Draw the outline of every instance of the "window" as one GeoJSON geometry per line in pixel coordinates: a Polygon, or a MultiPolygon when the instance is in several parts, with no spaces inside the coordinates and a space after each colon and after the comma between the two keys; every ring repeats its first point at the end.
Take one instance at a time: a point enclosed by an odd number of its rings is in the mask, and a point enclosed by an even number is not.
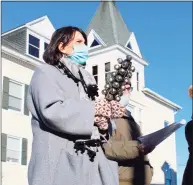
{"type": "Polygon", "coordinates": [[[29,34],[29,46],[28,53],[33,56],[37,58],[39,58],[39,54],[40,44],[40,40],[37,38],[29,34]]]}
{"type": "Polygon", "coordinates": [[[137,72],[136,75],[137,87],[137,91],[139,91],[139,72],[137,72]]]}
{"type": "Polygon", "coordinates": [[[127,48],[132,49],[130,41],[127,45],[127,48]]]}
{"type": "Polygon", "coordinates": [[[164,121],[164,127],[167,127],[169,124],[167,121],[164,121]]]}
{"type": "Polygon", "coordinates": [[[5,133],[1,133],[1,161],[4,162],[8,162],[6,161],[18,163],[22,165],[27,165],[28,153],[28,142],[26,138],[19,138],[14,136],[8,135],[5,133]]]}
{"type": "Polygon", "coordinates": [[[20,84],[16,82],[9,80],[9,92],[8,103],[9,101],[8,106],[8,108],[13,110],[20,111],[22,110],[22,106],[23,88],[22,84],[20,84]]]}
{"type": "Polygon", "coordinates": [[[110,67],[110,62],[106,62],[108,63],[105,63],[105,81],[107,82],[111,75],[111,74],[110,70],[111,72],[110,67]]]}
{"type": "Polygon", "coordinates": [[[16,137],[11,136],[7,136],[7,148],[6,157],[6,161],[20,163],[21,155],[21,139],[16,137]]]}
{"type": "Polygon", "coordinates": [[[20,83],[13,80],[5,76],[3,76],[3,87],[2,108],[6,110],[12,110],[17,111],[21,113],[24,113],[27,117],[29,114],[29,112],[27,104],[27,97],[29,86],[30,85],[20,83]]]}
{"type": "Polygon", "coordinates": [[[99,46],[100,45],[98,41],[95,39],[94,40],[91,45],[90,47],[92,48],[93,47],[99,46]]]}
{"type": "Polygon", "coordinates": [[[98,84],[98,66],[93,66],[92,69],[92,73],[95,79],[97,84],[98,84]]]}
{"type": "Polygon", "coordinates": [[[48,43],[44,42],[44,49],[45,51],[48,45],[48,43]]]}

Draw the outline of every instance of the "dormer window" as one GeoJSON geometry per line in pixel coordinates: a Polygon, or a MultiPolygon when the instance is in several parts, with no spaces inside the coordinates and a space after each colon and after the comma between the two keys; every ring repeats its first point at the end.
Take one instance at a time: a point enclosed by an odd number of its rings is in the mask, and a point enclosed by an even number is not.
{"type": "Polygon", "coordinates": [[[130,41],[127,45],[127,48],[132,49],[130,41]]]}
{"type": "Polygon", "coordinates": [[[39,58],[40,43],[40,39],[37,38],[29,34],[29,49],[28,50],[29,54],[37,58],[39,58]]]}
{"type": "Polygon", "coordinates": [[[50,41],[50,40],[41,35],[40,35],[37,33],[30,31],[32,30],[27,30],[27,42],[26,53],[31,57],[35,59],[37,59],[43,61],[43,54],[48,45],[48,44],[50,41]]]}
{"type": "Polygon", "coordinates": [[[89,49],[94,49],[99,48],[103,46],[107,46],[106,45],[104,42],[97,33],[93,30],[92,29],[88,36],[88,45],[89,49]]]}
{"type": "Polygon", "coordinates": [[[90,47],[92,48],[93,47],[99,46],[100,45],[98,41],[95,39],[92,43],[90,47]]]}

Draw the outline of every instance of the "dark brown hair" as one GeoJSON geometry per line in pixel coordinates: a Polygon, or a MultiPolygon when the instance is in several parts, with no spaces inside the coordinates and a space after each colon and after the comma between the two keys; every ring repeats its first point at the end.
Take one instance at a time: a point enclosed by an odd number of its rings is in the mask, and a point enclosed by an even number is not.
{"type": "Polygon", "coordinates": [[[85,44],[87,45],[87,37],[83,30],[80,29],[76,27],[70,26],[66,26],[68,27],[63,27],[56,30],[53,34],[50,42],[45,51],[43,55],[43,58],[45,62],[51,65],[57,65],[59,61],[60,57],[61,59],[63,55],[64,54],[60,52],[58,48],[59,43],[62,42],[64,47],[73,39],[74,34],[76,31],[80,32],[85,40],[85,44]]]}

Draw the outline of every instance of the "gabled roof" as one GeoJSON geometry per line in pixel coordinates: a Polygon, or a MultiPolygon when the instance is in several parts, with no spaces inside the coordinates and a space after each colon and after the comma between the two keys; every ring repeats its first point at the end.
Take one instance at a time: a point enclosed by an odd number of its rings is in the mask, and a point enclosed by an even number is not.
{"type": "MultiPolygon", "coordinates": [[[[40,39],[41,42],[49,42],[50,39],[52,35],[55,30],[51,22],[47,16],[44,16],[39,18],[24,24],[23,25],[16,28],[10,30],[2,34],[2,45],[8,48],[16,51],[22,54],[28,54],[28,40],[29,34],[40,39]]],[[[42,52],[43,51],[40,51],[40,55],[42,52]]],[[[41,48],[40,46],[40,50],[42,50],[41,48]]]]}
{"type": "Polygon", "coordinates": [[[88,24],[87,32],[86,30],[87,35],[93,30],[98,34],[105,43],[107,47],[117,44],[124,46],[128,40],[131,34],[131,33],[128,29],[125,23],[116,6],[114,1],[102,1],[99,6],[96,12],[89,25],[88,24]]]}
{"type": "MultiPolygon", "coordinates": [[[[2,35],[2,37],[4,37],[13,33],[17,32],[26,28],[33,29],[31,30],[36,31],[36,28],[39,27],[40,24],[46,24],[47,27],[48,25],[51,30],[52,31],[56,30],[55,29],[49,19],[48,16],[43,16],[41,17],[36,19],[32,21],[26,23],[20,26],[5,32],[2,35]]],[[[45,35],[42,35],[48,38],[50,34],[49,35],[42,33],[45,35]]],[[[41,33],[42,31],[40,30],[40,34],[43,34],[41,33]]]]}

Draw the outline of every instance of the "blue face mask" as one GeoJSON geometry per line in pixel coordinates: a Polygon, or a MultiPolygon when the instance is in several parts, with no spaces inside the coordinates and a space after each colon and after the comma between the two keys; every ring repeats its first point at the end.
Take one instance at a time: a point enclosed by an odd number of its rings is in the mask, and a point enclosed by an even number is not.
{"type": "Polygon", "coordinates": [[[85,65],[88,58],[88,47],[84,44],[76,44],[78,45],[74,45],[73,48],[73,52],[71,56],[68,56],[68,58],[69,58],[75,63],[82,64],[80,65],[85,65]]]}

